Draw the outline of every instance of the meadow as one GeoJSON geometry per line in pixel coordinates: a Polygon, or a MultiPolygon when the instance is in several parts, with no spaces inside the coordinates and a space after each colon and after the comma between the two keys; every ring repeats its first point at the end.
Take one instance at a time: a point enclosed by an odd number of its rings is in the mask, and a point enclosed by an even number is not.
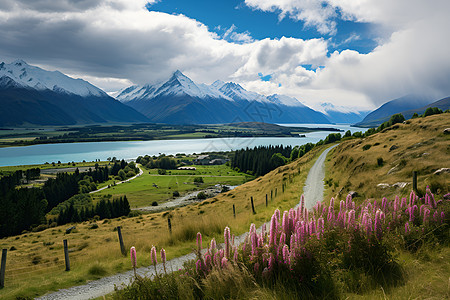
{"type": "Polygon", "coordinates": [[[159,175],[157,169],[148,169],[141,166],[144,172],[141,176],[133,180],[123,184],[111,187],[94,194],[94,199],[106,195],[119,196],[126,195],[130,203],[131,208],[135,208],[151,206],[153,202],[161,203],[173,198],[173,192],[177,191],[182,195],[188,192],[204,189],[211,186],[220,185],[241,185],[253,177],[233,170],[229,167],[225,165],[207,166],[201,166],[195,165],[196,170],[168,170],[166,175],[159,175]],[[193,181],[197,177],[202,177],[203,183],[198,184],[193,181]]]}

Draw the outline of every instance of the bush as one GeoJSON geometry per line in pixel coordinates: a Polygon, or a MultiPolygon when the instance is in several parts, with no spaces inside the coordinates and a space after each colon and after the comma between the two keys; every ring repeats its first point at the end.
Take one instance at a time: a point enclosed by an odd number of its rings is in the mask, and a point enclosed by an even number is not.
{"type": "Polygon", "coordinates": [[[377,160],[377,165],[379,166],[383,166],[384,162],[383,158],[382,157],[378,157],[377,160]]]}
{"type": "Polygon", "coordinates": [[[202,177],[195,177],[194,180],[195,185],[196,184],[200,184],[204,183],[204,181],[202,177]]]}
{"type": "Polygon", "coordinates": [[[174,198],[177,197],[181,196],[179,195],[181,194],[177,191],[174,191],[172,194],[174,198]]]}
{"type": "Polygon", "coordinates": [[[152,206],[158,206],[158,203],[155,201],[153,201],[152,204],[152,206]]]}
{"type": "Polygon", "coordinates": [[[158,174],[161,175],[166,175],[167,173],[168,172],[164,169],[158,169],[158,174]]]}
{"type": "Polygon", "coordinates": [[[199,192],[197,195],[197,199],[202,200],[206,199],[207,197],[205,193],[203,192],[199,192]]]}

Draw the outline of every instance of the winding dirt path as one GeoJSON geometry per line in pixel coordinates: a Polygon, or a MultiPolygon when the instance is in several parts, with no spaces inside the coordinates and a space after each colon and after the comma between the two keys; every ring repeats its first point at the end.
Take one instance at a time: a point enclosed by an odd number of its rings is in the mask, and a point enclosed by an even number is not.
{"type": "MultiPolygon", "coordinates": [[[[130,283],[134,277],[133,271],[126,272],[106,277],[88,283],[84,285],[76,286],[54,292],[35,299],[44,300],[57,300],[61,299],[80,300],[96,298],[113,292],[115,286],[119,287],[130,283]]],[[[337,145],[325,149],[319,157],[310,170],[304,187],[305,205],[309,210],[317,201],[321,201],[323,197],[325,169],[324,164],[328,152],[337,145]]],[[[166,262],[166,267],[169,272],[178,270],[182,267],[184,263],[195,258],[195,254],[191,253],[183,256],[178,257],[166,262]]],[[[141,276],[153,277],[155,274],[155,266],[137,268],[137,273],[141,276]]],[[[235,238],[235,243],[240,245],[245,239],[247,232],[235,238]]],[[[160,262],[156,267],[157,272],[160,274],[164,273],[162,264],[160,262]]]]}

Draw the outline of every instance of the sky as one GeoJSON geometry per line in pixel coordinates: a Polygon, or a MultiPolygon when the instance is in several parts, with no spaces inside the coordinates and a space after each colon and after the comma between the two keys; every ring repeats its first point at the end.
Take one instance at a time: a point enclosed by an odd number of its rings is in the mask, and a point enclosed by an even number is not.
{"type": "Polygon", "coordinates": [[[268,95],[277,93],[295,97],[307,105],[317,109],[323,101],[356,109],[373,109],[390,100],[410,94],[422,93],[431,95],[437,99],[450,95],[450,17],[450,1],[446,0],[230,0],[223,1],[199,0],[1,0],[0,5],[0,61],[10,62],[20,58],[31,64],[50,70],[58,70],[73,77],[85,79],[108,92],[113,92],[134,84],[151,84],[168,79],[175,70],[179,70],[196,82],[209,84],[218,79],[236,82],[249,90],[268,95]]]}

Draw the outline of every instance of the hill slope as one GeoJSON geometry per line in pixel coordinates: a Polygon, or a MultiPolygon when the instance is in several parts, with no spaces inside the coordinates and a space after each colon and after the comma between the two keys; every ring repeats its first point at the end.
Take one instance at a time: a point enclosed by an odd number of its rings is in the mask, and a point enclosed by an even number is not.
{"type": "Polygon", "coordinates": [[[327,178],[330,185],[327,192],[328,197],[340,195],[340,199],[350,191],[356,191],[361,199],[387,197],[395,195],[408,195],[412,188],[412,177],[413,171],[418,171],[418,185],[419,191],[423,192],[428,184],[435,194],[442,195],[450,192],[450,173],[440,172],[434,173],[442,168],[449,168],[450,154],[448,147],[450,140],[450,134],[444,134],[444,130],[450,126],[448,113],[422,118],[412,119],[403,124],[397,124],[367,138],[344,141],[331,152],[332,157],[328,164],[327,178]]]}

